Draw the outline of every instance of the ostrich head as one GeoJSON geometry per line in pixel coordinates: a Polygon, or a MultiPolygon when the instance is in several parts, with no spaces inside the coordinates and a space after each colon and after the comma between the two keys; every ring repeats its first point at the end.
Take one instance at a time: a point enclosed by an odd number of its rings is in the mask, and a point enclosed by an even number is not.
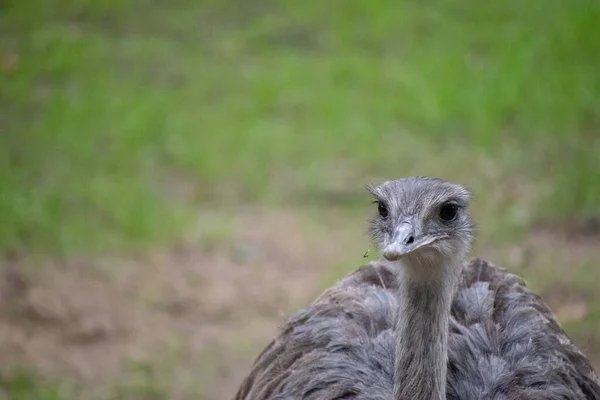
{"type": "Polygon", "coordinates": [[[377,213],[371,222],[370,229],[373,240],[386,260],[399,263],[413,276],[419,276],[429,279],[441,273],[445,275],[447,268],[456,272],[462,267],[465,258],[470,250],[473,239],[473,225],[467,211],[470,194],[464,187],[435,178],[423,177],[410,177],[386,182],[368,188],[375,199],[377,206],[377,213]]]}

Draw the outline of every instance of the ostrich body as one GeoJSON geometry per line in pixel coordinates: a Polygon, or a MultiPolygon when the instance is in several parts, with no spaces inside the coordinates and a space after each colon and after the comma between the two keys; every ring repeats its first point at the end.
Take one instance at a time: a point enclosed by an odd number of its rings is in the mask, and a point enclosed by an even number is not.
{"type": "Polygon", "coordinates": [[[466,261],[472,243],[473,226],[467,212],[470,195],[463,187],[434,178],[412,177],[386,182],[370,189],[379,212],[371,222],[371,233],[384,258],[368,264],[351,273],[325,292],[308,307],[290,318],[278,336],[260,354],[238,391],[235,400],[298,399],[310,400],[361,399],[400,400],[493,399],[600,399],[600,381],[586,358],[565,334],[546,305],[516,276],[483,260],[466,261]]]}

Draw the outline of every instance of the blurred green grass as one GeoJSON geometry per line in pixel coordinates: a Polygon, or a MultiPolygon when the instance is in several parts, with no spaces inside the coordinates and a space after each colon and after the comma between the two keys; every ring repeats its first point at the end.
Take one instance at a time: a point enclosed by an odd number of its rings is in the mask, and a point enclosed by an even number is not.
{"type": "Polygon", "coordinates": [[[66,385],[58,385],[53,382],[50,382],[25,369],[10,371],[9,375],[4,373],[0,381],[0,395],[4,398],[15,400],[61,400],[66,398],[70,398],[69,389],[66,385]]]}
{"type": "MultiPolygon", "coordinates": [[[[23,2],[8,0],[0,17],[2,44],[0,168],[0,250],[65,253],[121,250],[176,239],[203,203],[288,202],[299,196],[324,192],[350,170],[357,187],[362,178],[433,174],[474,183],[485,179],[471,159],[488,156],[506,176],[539,183],[540,203],[535,208],[539,218],[597,216],[600,202],[600,78],[599,3],[591,0],[482,3],[466,0],[343,2],[328,3],[256,0],[251,2],[114,1],[66,0],[23,2]]],[[[486,189],[495,183],[477,185],[486,189]]]]}

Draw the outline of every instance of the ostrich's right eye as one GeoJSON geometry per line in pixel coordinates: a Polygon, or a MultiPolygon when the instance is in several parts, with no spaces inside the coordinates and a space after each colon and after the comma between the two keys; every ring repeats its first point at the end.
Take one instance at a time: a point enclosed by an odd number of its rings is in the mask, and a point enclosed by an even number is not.
{"type": "Polygon", "coordinates": [[[388,211],[384,203],[380,201],[377,201],[378,205],[378,211],[380,215],[382,218],[386,218],[388,215],[388,211]]]}
{"type": "Polygon", "coordinates": [[[454,220],[456,218],[458,210],[458,206],[456,203],[452,202],[448,202],[444,204],[440,207],[439,214],[441,220],[447,222],[454,220]]]}

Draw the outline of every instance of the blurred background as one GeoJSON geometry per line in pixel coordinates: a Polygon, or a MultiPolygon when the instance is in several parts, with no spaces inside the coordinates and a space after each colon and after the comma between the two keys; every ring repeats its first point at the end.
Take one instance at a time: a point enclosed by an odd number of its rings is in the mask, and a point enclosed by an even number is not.
{"type": "Polygon", "coordinates": [[[488,2],[470,0],[390,1],[190,0],[4,0],[0,5],[0,389],[7,399],[69,400],[74,399],[230,399],[251,363],[290,313],[306,305],[321,291],[378,254],[362,258],[369,244],[365,222],[373,211],[363,185],[410,175],[432,175],[469,186],[475,194],[473,212],[479,226],[475,253],[520,274],[550,304],[568,333],[600,368],[600,3],[594,0],[543,0],[488,2]]]}

